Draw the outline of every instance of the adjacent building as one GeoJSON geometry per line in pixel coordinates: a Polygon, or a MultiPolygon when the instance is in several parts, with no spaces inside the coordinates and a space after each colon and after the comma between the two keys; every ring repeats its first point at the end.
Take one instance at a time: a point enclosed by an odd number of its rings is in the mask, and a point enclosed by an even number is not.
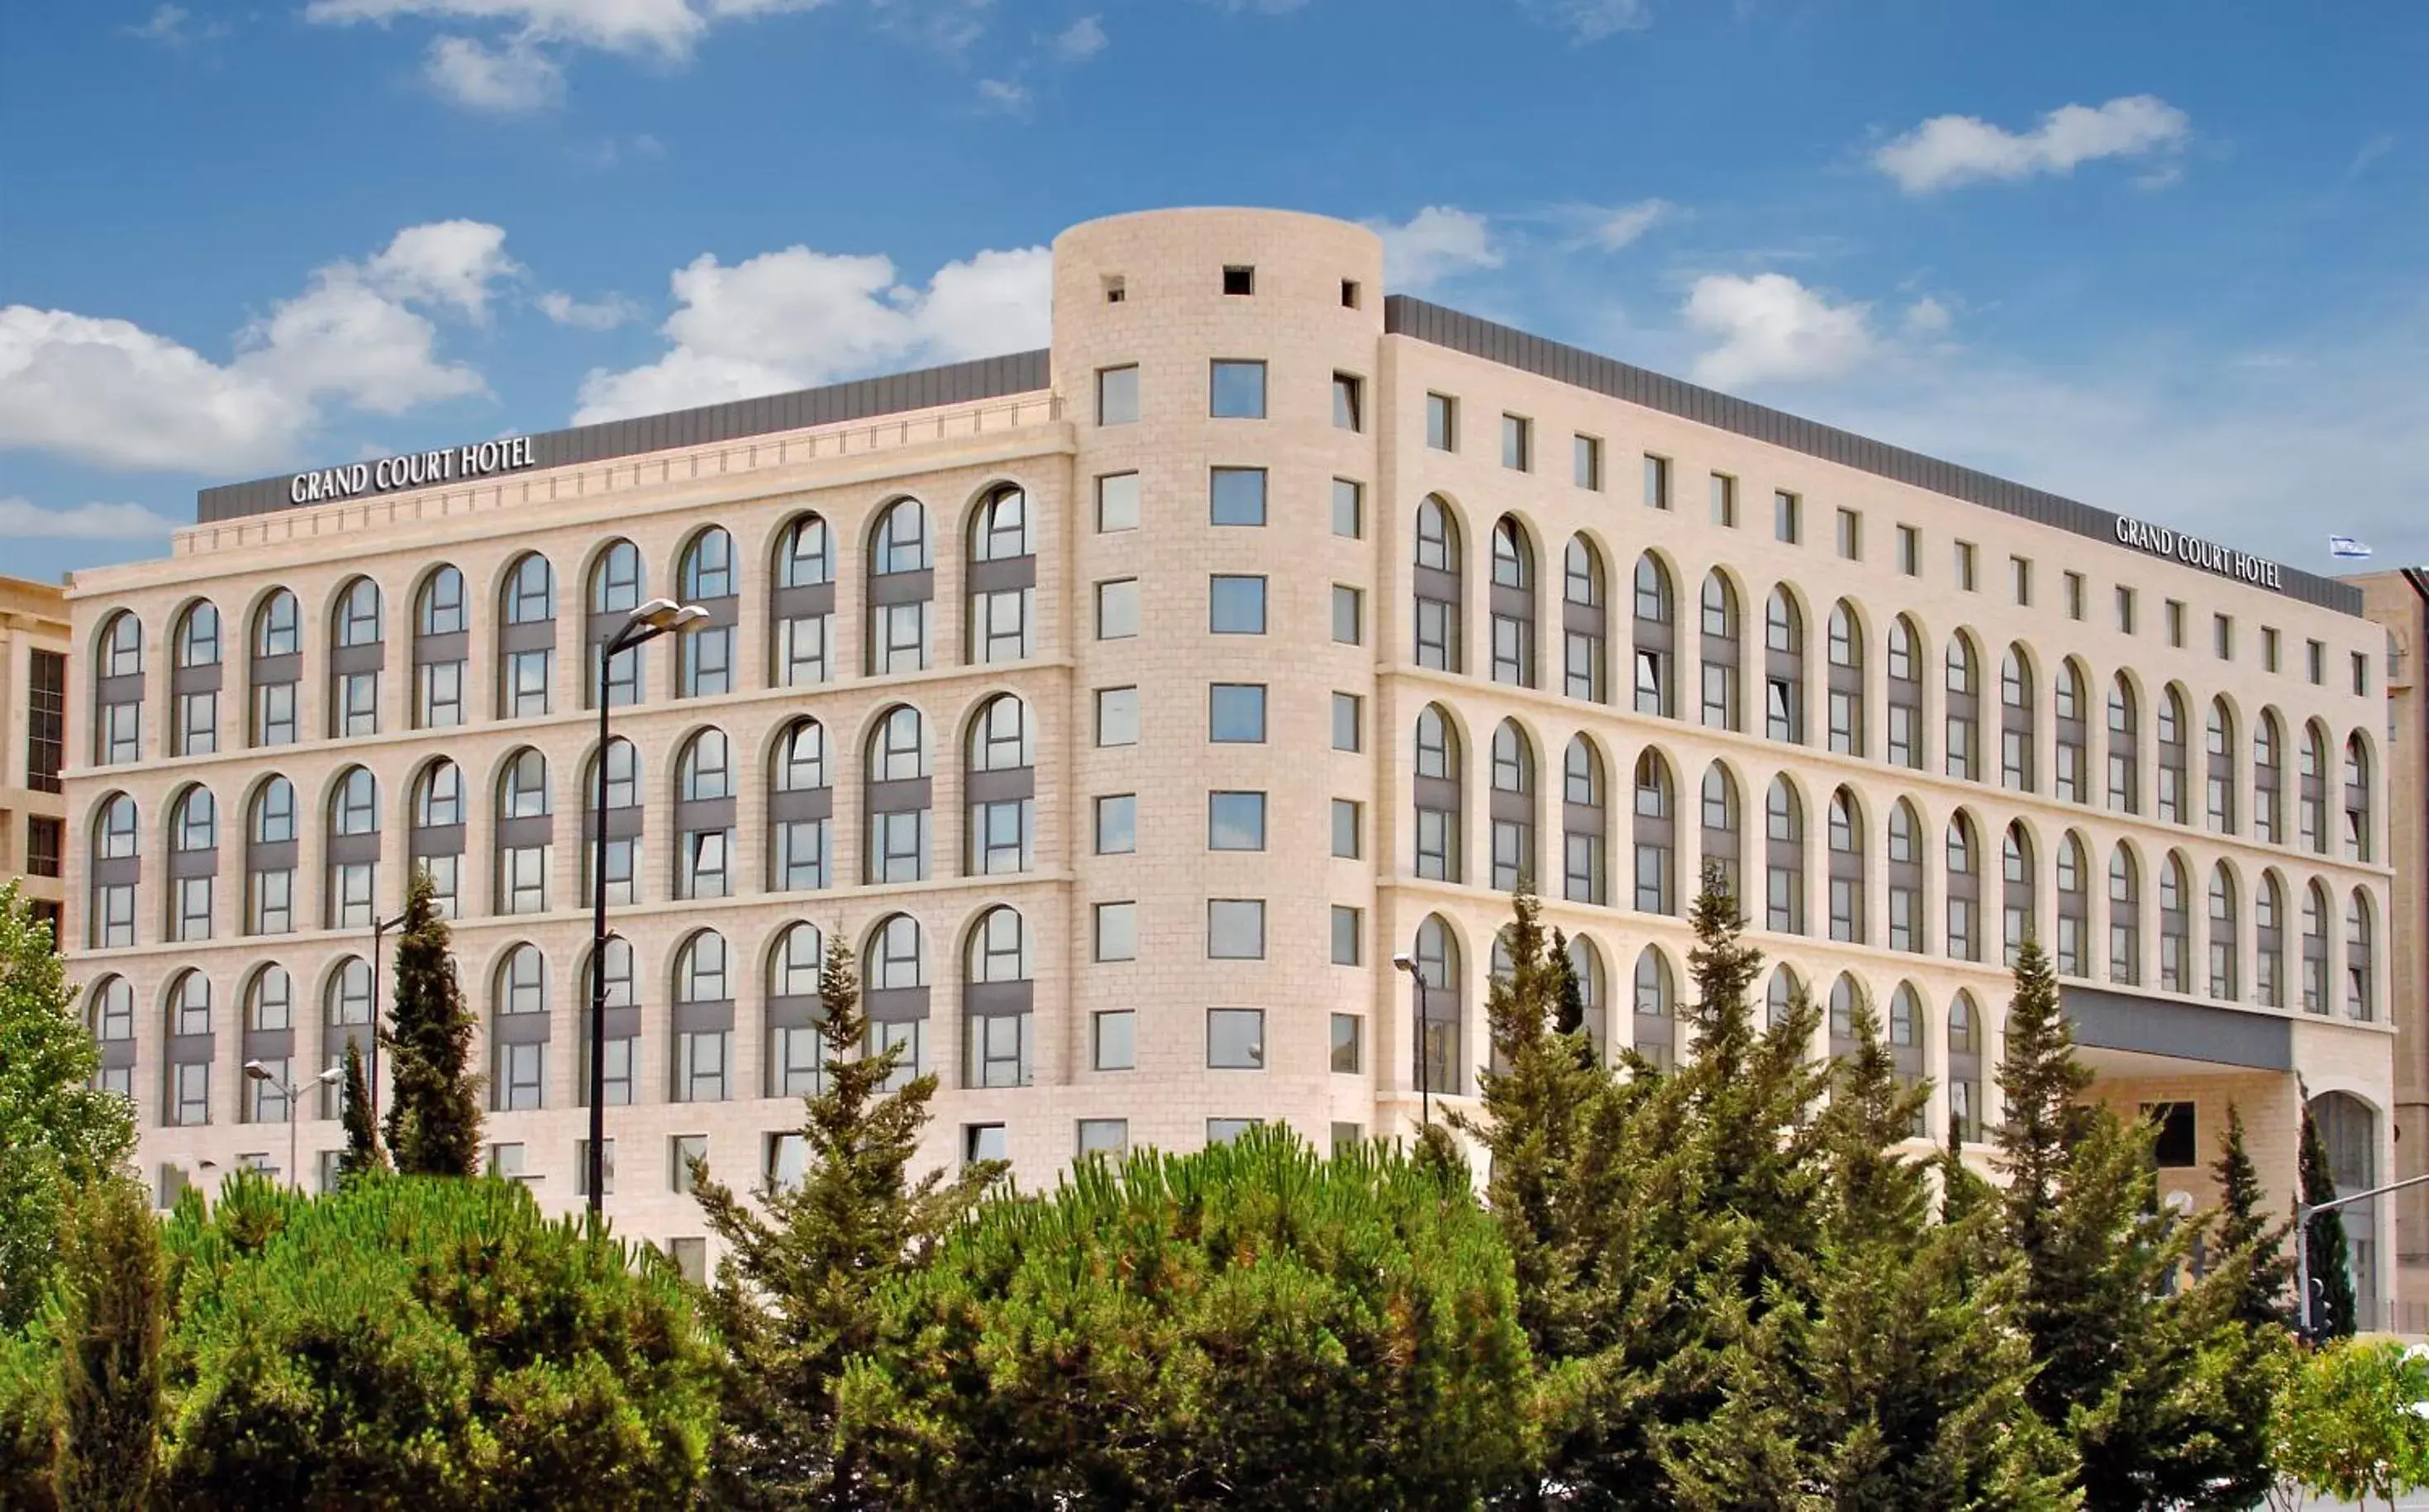
{"type": "Polygon", "coordinates": [[[62,779],[70,636],[64,592],[56,585],[0,576],[0,880],[17,880],[25,898],[58,929],[62,919],[66,811],[62,779]]]}
{"type": "MultiPolygon", "coordinates": [[[[1323,1141],[1397,1132],[1472,1095],[1506,893],[1531,879],[1580,964],[1601,1041],[1681,1055],[1689,899],[1704,863],[1724,868],[1772,959],[1766,998],[1827,1000],[1832,1049],[1859,993],[1881,1006],[1902,1070],[1935,1083],[1924,1137],[1977,1139],[1991,1119],[2008,952],[2029,935],[2052,947],[2102,1096],[2159,1117],[2165,1184],[2197,1201],[2230,1102],[2283,1192],[2305,1100],[2371,1169],[2391,1168],[2393,953],[2382,633],[2353,586],[1834,430],[1415,300],[1386,295],[1369,231],[1297,213],[1182,209],[1091,222],[1057,238],[1049,351],[207,490],[172,559],[79,575],[69,593],[82,671],[71,721],[72,944],[110,1083],[133,1095],[162,1187],[285,1151],[286,1100],[243,1064],[308,1079],[371,1029],[380,993],[376,929],[424,868],[451,900],[464,985],[482,1015],[494,1161],[563,1208],[580,1201],[587,979],[604,970],[617,1221],[701,1256],[683,1158],[781,1180],[799,1165],[795,1097],[819,1084],[815,966],[830,938],[857,951],[876,1037],[943,1077],[929,1157],[1006,1156],[1033,1186],[1088,1150],[1194,1147],[1266,1119],[1323,1141]],[[614,739],[597,748],[598,647],[653,598],[700,606],[701,625],[605,668],[614,739]],[[604,830],[615,941],[589,961],[590,838],[604,830]]],[[[2355,1249],[2370,1306],[2392,1294],[2391,1221],[2356,1213],[2355,1249]]],[[[309,1093],[306,1147],[335,1150],[334,1103],[309,1093]]]]}

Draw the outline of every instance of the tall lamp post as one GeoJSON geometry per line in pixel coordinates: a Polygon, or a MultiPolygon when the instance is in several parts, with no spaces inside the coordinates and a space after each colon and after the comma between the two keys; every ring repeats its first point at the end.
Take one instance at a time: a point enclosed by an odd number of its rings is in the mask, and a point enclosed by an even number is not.
{"type": "Polygon", "coordinates": [[[603,1212],[604,1153],[604,1035],[606,1006],[604,954],[607,938],[606,825],[612,663],[618,656],[667,633],[686,632],[707,617],[707,610],[661,598],[649,600],[635,608],[626,623],[603,643],[598,662],[596,698],[599,720],[592,826],[593,937],[590,962],[591,993],[589,1030],[589,1140],[587,1169],[588,1208],[595,1224],[603,1212]]]}
{"type": "Polygon", "coordinates": [[[378,1120],[381,1009],[382,949],[386,933],[402,928],[407,921],[407,915],[401,913],[394,918],[376,921],[373,927],[374,941],[371,990],[371,1051],[367,1072],[367,1096],[372,1126],[376,1132],[378,1120]]]}
{"type": "MultiPolygon", "coordinates": [[[[264,1062],[256,1059],[245,1061],[243,1069],[248,1077],[267,1084],[280,1093],[286,1103],[286,1112],[290,1133],[289,1185],[301,1192],[298,1142],[298,1117],[301,1090],[275,1076],[264,1062]]],[[[324,1070],[305,1083],[306,1087],[335,1083],[343,1073],[335,1067],[324,1070]]]]}
{"type": "Polygon", "coordinates": [[[1415,1071],[1421,1093],[1421,1105],[1424,1124],[1430,1125],[1430,1080],[1426,1044],[1428,983],[1416,960],[1411,954],[1395,955],[1393,961],[1395,967],[1408,974],[1413,982],[1415,1071]]]}

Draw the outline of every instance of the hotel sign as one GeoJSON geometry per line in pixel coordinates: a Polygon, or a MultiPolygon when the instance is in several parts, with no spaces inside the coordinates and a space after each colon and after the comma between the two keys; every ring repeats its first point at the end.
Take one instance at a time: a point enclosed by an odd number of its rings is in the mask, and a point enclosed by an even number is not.
{"type": "Polygon", "coordinates": [[[537,466],[532,436],[509,438],[293,474],[287,491],[291,503],[304,504],[486,477],[537,466]]]}
{"type": "Polygon", "coordinates": [[[2247,583],[2283,592],[2282,565],[2153,523],[2120,517],[2114,523],[2115,540],[2129,547],[2247,583]]]}

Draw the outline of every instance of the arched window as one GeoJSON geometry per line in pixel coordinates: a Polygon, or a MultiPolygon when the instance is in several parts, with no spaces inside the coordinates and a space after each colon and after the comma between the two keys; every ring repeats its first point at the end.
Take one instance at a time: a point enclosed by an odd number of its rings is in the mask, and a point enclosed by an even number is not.
{"type": "Polygon", "coordinates": [[[1462,1091],[1462,1025],[1465,983],[1457,939],[1440,915],[1429,913],[1417,929],[1414,957],[1421,987],[1419,1013],[1422,1028],[1417,1058],[1420,1092],[1456,1096],[1462,1091]]]}
{"type": "MultiPolygon", "coordinates": [[[[1922,1086],[1926,1073],[1926,1022],[1922,998],[1912,984],[1901,981],[1892,994],[1886,1027],[1887,1039],[1897,1083],[1908,1093],[1922,1086]]],[[[1917,1108],[1908,1134],[1920,1137],[1927,1132],[1924,1109],[1917,1108]]]]}
{"type": "Polygon", "coordinates": [[[869,734],[866,755],[864,799],[868,830],[864,880],[870,883],[915,881],[927,879],[931,795],[924,723],[917,710],[903,704],[882,714],[869,734]]]}
{"type": "Polygon", "coordinates": [[[1565,750],[1563,825],[1564,896],[1567,901],[1600,905],[1608,902],[1607,854],[1609,830],[1607,780],[1602,758],[1586,735],[1574,736],[1565,750]]]}
{"type": "Polygon", "coordinates": [[[2282,723],[2274,709],[2264,709],[2256,722],[2253,734],[2253,830],[2256,838],[2269,845],[2284,843],[2282,790],[2284,786],[2283,760],[2284,739],[2282,723]]]}
{"type": "Polygon", "coordinates": [[[408,855],[412,865],[431,879],[435,902],[440,916],[452,920],[459,917],[461,863],[466,842],[464,792],[460,770],[454,763],[442,757],[428,762],[418,773],[411,787],[408,855]]]}
{"type": "Polygon", "coordinates": [[[143,674],[143,639],[141,623],[132,612],[122,610],[107,617],[97,637],[94,674],[94,762],[103,766],[140,760],[143,674]]]}
{"type": "Polygon", "coordinates": [[[1709,765],[1701,781],[1699,797],[1702,864],[1707,873],[1715,873],[1732,900],[1743,906],[1744,899],[1743,864],[1743,808],[1735,777],[1717,760],[1709,765]]]}
{"type": "Polygon", "coordinates": [[[968,733],[965,782],[968,810],[966,875],[1003,875],[1027,871],[1031,867],[1033,823],[1034,760],[1032,725],[1025,703],[1006,693],[989,699],[973,720],[968,733]]]}
{"type": "Polygon", "coordinates": [[[326,929],[368,929],[378,919],[376,886],[381,828],[377,781],[369,770],[357,764],[343,771],[332,786],[326,830],[326,929]]]}
{"type": "Polygon", "coordinates": [[[136,1049],[135,996],[132,985],[124,978],[113,975],[105,977],[91,989],[87,1024],[99,1047],[99,1063],[93,1082],[95,1089],[133,1099],[136,1049]]]}
{"type": "Polygon", "coordinates": [[[870,676],[924,670],[929,665],[929,615],[934,593],[934,575],[925,506],[907,497],[894,501],[881,514],[870,538],[868,576],[869,633],[867,663],[870,676]]]}
{"type": "Polygon", "coordinates": [[[256,789],[247,821],[246,933],[258,935],[292,932],[294,879],[298,861],[298,823],[296,796],[291,784],[282,776],[273,775],[256,789]]]}
{"type": "Polygon", "coordinates": [[[2033,676],[2027,654],[2020,644],[2011,644],[2003,659],[2001,677],[2001,786],[2013,791],[2033,792],[2038,790],[2035,757],[2036,732],[2033,676]]]}
{"type": "Polygon", "coordinates": [[[1833,981],[1828,999],[1828,1041],[1830,1056],[1836,1060],[1853,1057],[1859,1048],[1854,1018],[1858,1002],[1868,1000],[1865,989],[1851,974],[1842,972],[1833,981]]]}
{"type": "Polygon", "coordinates": [[[496,864],[494,912],[514,915],[546,912],[553,850],[553,808],[548,764],[537,749],[524,747],[509,759],[501,773],[497,790],[493,844],[496,864]]]}
{"type": "Polygon", "coordinates": [[[1735,731],[1743,729],[1740,687],[1742,660],[1740,606],[1736,590],[1722,573],[1714,568],[1704,579],[1700,599],[1701,723],[1707,727],[1735,731]]]}
{"type": "Polygon", "coordinates": [[[2324,729],[2316,722],[2306,725],[2300,749],[2298,805],[2298,825],[2302,846],[2322,855],[2327,854],[2329,843],[2325,823],[2327,767],[2327,738],[2324,729]]]}
{"type": "Polygon", "coordinates": [[[2158,702],[2155,731],[2157,748],[2156,816],[2163,822],[2181,824],[2187,822],[2186,805],[2188,775],[2188,755],[2186,746],[2187,710],[2182,691],[2173,684],[2165,689],[2158,702]]]}
{"type": "Polygon", "coordinates": [[[194,783],[182,791],[173,802],[170,817],[170,905],[166,938],[174,942],[206,942],[212,937],[215,881],[218,866],[218,820],[216,803],[208,788],[194,783]]]}
{"type": "Polygon", "coordinates": [[[834,674],[832,651],[835,593],[834,558],[832,531],[825,520],[814,513],[794,518],[780,534],[775,555],[770,613],[772,631],[772,683],[783,686],[811,686],[828,682],[834,674]]]}
{"type": "MultiPolygon", "coordinates": [[[[365,1058],[368,1076],[376,1065],[378,1053],[372,1026],[373,1014],[373,978],[371,965],[360,957],[348,955],[337,963],[324,982],[322,1011],[322,1069],[342,1069],[350,1044],[365,1058]]],[[[322,1087],[321,1117],[333,1119],[341,1113],[342,1087],[325,1082],[322,1087]]],[[[375,1076],[372,1085],[375,1101],[377,1091],[375,1076]]]]}
{"type": "Polygon", "coordinates": [[[1835,941],[1864,944],[1868,937],[1865,905],[1865,827],[1860,805],[1849,788],[1838,787],[1829,800],[1826,822],[1829,855],[1828,908],[1830,938],[1835,941]]]}
{"type": "Polygon", "coordinates": [[[2032,844],[2020,820],[2009,825],[2003,840],[2003,909],[2006,963],[2013,967],[2025,941],[2039,937],[2036,911],[2036,861],[2032,844]]]}
{"type": "Polygon", "coordinates": [[[333,608],[330,662],[330,735],[338,739],[377,734],[380,681],[384,658],[384,610],[382,595],[376,583],[367,577],[356,577],[339,594],[333,608]]]}
{"type": "Polygon", "coordinates": [[[1893,950],[1920,953],[1927,949],[1927,926],[1925,903],[1924,827],[1920,814],[1909,799],[1900,798],[1891,809],[1888,819],[1887,879],[1889,894],[1889,946],[1893,950]]]}
{"type": "Polygon", "coordinates": [[[1446,713],[1438,705],[1429,703],[1416,719],[1414,784],[1416,875],[1421,878],[1456,882],[1463,879],[1462,815],[1464,807],[1459,734],[1446,713]]]}
{"type": "Polygon", "coordinates": [[[974,513],[970,528],[968,661],[983,664],[1023,660],[1033,653],[1034,535],[1024,490],[1006,484],[990,491],[974,513]]]}
{"type": "Polygon", "coordinates": [[[1949,777],[1970,781],[1978,780],[1981,774],[1978,747],[1980,661],[1969,638],[1961,633],[1952,635],[1946,649],[1944,689],[1945,701],[1944,738],[1945,771],[1949,777]]]}
{"type": "Polygon", "coordinates": [[[2371,801],[2371,776],[2370,753],[2364,736],[2356,731],[2346,741],[2344,757],[2343,848],[2345,860],[2367,863],[2373,858],[2371,801]]]}
{"type": "Polygon", "coordinates": [[[1888,720],[1887,757],[1890,764],[1922,771],[1925,761],[1922,667],[1924,664],[1923,638],[1912,621],[1902,615],[1892,621],[1888,632],[1885,680],[1888,720]]]}
{"type": "Polygon", "coordinates": [[[2189,915],[2191,884],[2183,855],[2172,851],[2161,864],[2159,878],[2160,942],[2159,985],[2163,991],[2182,994],[2191,992],[2190,930],[2189,915]]]}
{"type": "Polygon", "coordinates": [[[730,743],[723,731],[711,727],[693,733],[678,756],[676,825],[677,863],[674,896],[684,899],[726,897],[734,893],[733,857],[736,787],[730,743]]]}
{"type": "Polygon", "coordinates": [[[2108,873],[2109,920],[2109,975],[2111,981],[2127,985],[2138,984],[2142,979],[2140,870],[2132,852],[2122,843],[2113,850],[2108,873]]]}
{"type": "Polygon", "coordinates": [[[972,1088],[1022,1087],[1032,1081],[1033,987],[1030,943],[1021,914],[1007,906],[990,908],[971,929],[967,946],[963,1009],[966,1027],[964,1085],[972,1088]]]}
{"type": "Polygon", "coordinates": [[[2071,660],[2061,662],[2055,680],[2056,753],[2056,797],[2062,801],[2083,804],[2090,802],[2088,758],[2088,682],[2080,665],[2071,660]]]}
{"type": "Polygon", "coordinates": [[[1947,1024],[1950,1121],[1957,1139],[1972,1143],[1984,1138],[1982,1092],[1983,1033],[1981,1016],[1970,994],[1960,990],[1951,1001],[1947,1024]]]}
{"type": "Polygon", "coordinates": [[[766,1024],[768,1035],[766,1095],[773,1097],[815,1096],[827,1091],[826,1045],[821,1027],[827,1014],[820,994],[826,945],[817,928],[808,922],[794,922],[782,930],[771,951],[766,988],[766,1024]]]}
{"type": "Polygon", "coordinates": [[[1490,606],[1493,682],[1529,688],[1537,685],[1536,629],[1537,619],[1535,558],[1532,543],[1522,523],[1507,515],[1495,522],[1492,535],[1492,590],[1490,606]]]}
{"type": "Polygon", "coordinates": [[[2239,996],[2239,910],[2233,875],[2225,862],[2215,866],[2208,889],[2208,989],[2211,998],[2233,1002],[2239,996]]]}
{"type": "Polygon", "coordinates": [[[1574,535],[1565,549],[1563,588],[1564,689],[1568,697],[1598,703],[1609,702],[1607,597],[1605,574],[1600,553],[1583,535],[1574,535]]]}
{"type": "Polygon", "coordinates": [[[2351,896],[2347,908],[2346,985],[2346,1011],[2349,1018],[2366,1023],[2375,1019],[2374,910],[2367,891],[2356,888],[2351,896]]]}
{"type": "Polygon", "coordinates": [[[2107,708],[2107,808],[2118,813],[2140,814],[2139,700],[2124,674],[2120,672],[2110,687],[2107,708]]]}
{"type": "Polygon", "coordinates": [[[673,1058],[670,1097],[678,1103],[724,1101],[728,1096],[734,1025],[734,995],[727,944],[722,934],[706,929],[688,936],[675,957],[672,1011],[673,1058]]]}
{"type": "Polygon", "coordinates": [[[1804,627],[1800,609],[1784,586],[1774,586],[1766,604],[1766,734],[1771,740],[1802,744],[1805,739],[1804,627]]]}
{"type": "Polygon", "coordinates": [[[281,587],[271,594],[256,610],[250,638],[250,744],[256,748],[291,744],[300,739],[297,692],[302,671],[301,616],[299,603],[292,593],[281,587]]]}
{"type": "Polygon", "coordinates": [[[1414,650],[1418,666],[1455,672],[1462,670],[1461,626],[1463,610],[1463,556],[1458,525],[1446,501],[1431,494],[1420,502],[1415,516],[1414,607],[1414,650]]]}
{"type": "Polygon", "coordinates": [[[923,934],[917,920],[900,912],[884,919],[870,935],[865,1011],[869,1021],[867,1053],[875,1056],[899,1048],[900,1058],[885,1084],[888,1090],[896,1090],[926,1072],[925,1027],[931,1011],[923,934]]]}
{"type": "Polygon", "coordinates": [[[491,1109],[498,1111],[536,1110],[546,1106],[546,1064],[551,1019],[545,960],[537,946],[526,942],[512,946],[499,964],[495,981],[491,1025],[491,1109]]]}
{"type": "Polygon", "coordinates": [[[2231,834],[2236,832],[2235,797],[2236,793],[2238,740],[2233,715],[2223,698],[2212,699],[2206,727],[2206,811],[2208,827],[2215,833],[2231,834]]]}
{"type": "Polygon", "coordinates": [[[211,982],[200,971],[189,968],[177,974],[171,983],[166,1001],[166,1095],[162,1123],[171,1126],[199,1126],[208,1125],[213,1042],[211,982]]]}
{"type": "Polygon", "coordinates": [[[1495,730],[1491,754],[1492,887],[1509,893],[1537,877],[1535,800],[1537,766],[1531,743],[1514,721],[1505,720],[1495,730]]]}
{"type": "MultiPolygon", "coordinates": [[[[2366,1103],[2347,1093],[2325,1093],[2311,1100],[2307,1112],[2326,1152],[2328,1183],[2336,1192],[2351,1195],[2372,1189],[2383,1179],[2377,1170],[2376,1117],[2366,1103]]],[[[2358,1327],[2367,1331],[2384,1326],[2377,1292],[2378,1202],[2359,1202],[2339,1209],[2345,1239],[2358,1327]]]]}
{"type": "Polygon", "coordinates": [[[1979,932],[1981,892],[1981,861],[1979,838],[1972,818],[1961,811],[1952,816],[1945,830],[1945,930],[1946,953],[1951,959],[1973,961],[1981,961],[1981,938],[1979,932]]]}
{"type": "Polygon", "coordinates": [[[2326,1015],[2330,1011],[2328,966],[2331,907],[2325,886],[2315,878],[2305,890],[2304,898],[2302,976],[2303,1006],[2305,1011],[2326,1015]]]}
{"type": "Polygon", "coordinates": [[[2089,858],[2082,837],[2072,830],[2063,836],[2057,851],[2057,933],[2056,970],[2062,976],[2087,978],[2090,975],[2089,901],[2089,858]]]}
{"type": "Polygon", "coordinates": [[[1806,933],[1805,902],[1805,829],[1801,800],[1785,775],[1775,778],[1766,793],[1766,928],[1776,933],[1806,933]]]}
{"type": "Polygon", "coordinates": [[[600,874],[596,840],[603,824],[605,831],[604,872],[608,902],[627,904],[638,902],[641,856],[646,828],[643,771],[636,748],[621,736],[612,736],[605,750],[605,806],[602,819],[600,756],[594,751],[584,774],[581,788],[586,829],[582,849],[583,899],[594,902],[600,874]]]}
{"type": "Polygon", "coordinates": [[[739,575],[732,535],[721,527],[711,526],[691,536],[679,562],[678,582],[682,603],[705,609],[707,615],[675,639],[678,698],[711,697],[734,692],[739,599],[739,575]]]}
{"type": "MultiPolygon", "coordinates": [[[[629,1106],[635,1101],[641,1036],[641,1010],[634,953],[630,943],[620,936],[609,936],[600,956],[586,962],[581,1002],[587,1007],[593,991],[591,972],[597,970],[606,1007],[606,1026],[601,1059],[603,1106],[629,1106]]],[[[582,1106],[590,1106],[592,1072],[587,1030],[578,1038],[579,1059],[576,1101],[582,1106]]]]}
{"type": "Polygon", "coordinates": [[[543,716],[552,711],[555,627],[554,574],[548,560],[537,553],[527,553],[516,560],[503,583],[499,637],[499,696],[501,718],[543,716]]]}
{"type": "Polygon", "coordinates": [[[1609,1064],[1608,985],[1601,953],[1589,938],[1581,934],[1569,937],[1566,949],[1569,973],[1576,983],[1581,1026],[1597,1064],[1609,1064]]]}
{"type": "Polygon", "coordinates": [[[1766,989],[1766,1028],[1775,1028],[1788,1021],[1805,990],[1804,985],[1791,966],[1781,963],[1775,967],[1766,989]]]}
{"type": "MultiPolygon", "coordinates": [[[[587,591],[586,675],[584,695],[587,707],[597,708],[602,689],[601,661],[607,644],[629,624],[632,613],[647,599],[646,568],[636,545],[620,537],[607,543],[592,563],[587,591]]],[[[641,647],[632,645],[618,654],[605,669],[603,688],[609,708],[637,705],[646,696],[645,666],[641,647]]]]}
{"type": "Polygon", "coordinates": [[[240,1084],[240,1121],[249,1123],[284,1123],[293,1114],[284,1087],[292,1084],[296,1047],[291,978],[282,966],[273,963],[260,966],[247,978],[243,994],[242,1064],[259,1063],[269,1075],[264,1077],[246,1076],[240,1084]]]}
{"type": "Polygon", "coordinates": [[[2274,872],[2264,873],[2254,898],[2256,945],[2255,1001],[2262,1005],[2280,1008],[2286,1007],[2284,974],[2284,919],[2285,902],[2282,883],[2274,872]]]}
{"type": "Polygon", "coordinates": [[[816,719],[804,716],[789,723],[779,736],[769,764],[770,890],[781,892],[822,890],[830,884],[831,850],[830,824],[834,804],[829,751],[825,730],[816,719]]]}
{"type": "Polygon", "coordinates": [[[1668,914],[1677,912],[1676,870],[1676,783],[1667,762],[1658,751],[1648,748],[1641,752],[1634,768],[1634,894],[1637,912],[1668,914]]]}
{"type": "Polygon", "coordinates": [[[1659,1070],[1667,1071],[1675,1064],[1677,1052],[1677,1007],[1675,977],[1666,958],[1657,946],[1648,945],[1640,953],[1633,976],[1633,1017],[1632,1041],[1636,1052],[1659,1070]]]}
{"type": "Polygon", "coordinates": [[[1829,749],[1837,753],[1860,757],[1868,755],[1863,663],[1863,641],[1860,619],[1850,601],[1842,599],[1833,607],[1827,626],[1828,687],[1827,715],[1829,749]]]}
{"type": "Polygon", "coordinates": [[[421,729],[452,728],[465,724],[464,672],[469,653],[469,627],[463,573],[452,565],[443,565],[426,575],[416,596],[413,649],[414,726],[421,729]]]}
{"type": "Polygon", "coordinates": [[[1676,598],[1668,569],[1650,551],[1640,557],[1634,569],[1632,592],[1632,643],[1634,654],[1634,712],[1659,717],[1676,717],[1677,702],[1674,677],[1676,640],[1676,598]]]}
{"type": "Polygon", "coordinates": [[[215,754],[218,749],[218,722],[223,654],[220,615],[209,600],[198,600],[186,608],[176,623],[172,687],[174,714],[172,725],[173,754],[186,756],[215,754]]]}

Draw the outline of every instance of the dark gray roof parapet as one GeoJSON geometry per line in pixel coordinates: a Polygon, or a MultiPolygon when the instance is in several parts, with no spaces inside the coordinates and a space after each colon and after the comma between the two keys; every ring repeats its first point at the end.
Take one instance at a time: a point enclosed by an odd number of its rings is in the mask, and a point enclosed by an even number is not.
{"type": "MultiPolygon", "coordinates": [[[[1385,301],[1385,330],[1660,411],[2073,533],[2121,550],[2115,531],[2118,516],[2096,507],[1773,409],[1408,296],[1393,294],[1385,301]]],[[[2362,615],[2362,594],[2350,584],[2286,566],[2280,579],[2285,596],[2355,616],[2362,615]]]]}
{"type": "MultiPolygon", "coordinates": [[[[669,413],[564,429],[532,436],[533,467],[564,466],[1038,391],[1051,386],[1048,351],[1038,350],[669,413]]],[[[205,489],[197,495],[197,520],[207,523],[296,507],[289,499],[290,473],[205,489]]]]}

